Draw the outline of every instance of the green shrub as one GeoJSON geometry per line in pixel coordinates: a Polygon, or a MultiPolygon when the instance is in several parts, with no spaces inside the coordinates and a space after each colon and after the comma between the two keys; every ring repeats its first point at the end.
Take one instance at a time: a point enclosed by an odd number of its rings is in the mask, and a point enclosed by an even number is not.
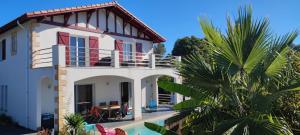
{"type": "Polygon", "coordinates": [[[4,114],[1,114],[0,117],[0,125],[11,126],[13,126],[15,123],[11,117],[4,114]]]}
{"type": "Polygon", "coordinates": [[[70,115],[66,115],[64,118],[66,121],[66,127],[69,134],[74,135],[79,135],[83,134],[84,128],[84,121],[83,117],[79,114],[68,114],[70,115]]]}

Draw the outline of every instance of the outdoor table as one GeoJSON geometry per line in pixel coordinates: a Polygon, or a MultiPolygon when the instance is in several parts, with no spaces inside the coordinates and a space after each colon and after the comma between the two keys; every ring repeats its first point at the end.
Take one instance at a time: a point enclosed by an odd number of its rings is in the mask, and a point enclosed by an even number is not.
{"type": "Polygon", "coordinates": [[[112,105],[114,106],[109,105],[107,106],[97,106],[97,108],[101,110],[108,111],[108,117],[111,118],[111,112],[114,110],[118,110],[122,107],[119,105],[112,105]]]}

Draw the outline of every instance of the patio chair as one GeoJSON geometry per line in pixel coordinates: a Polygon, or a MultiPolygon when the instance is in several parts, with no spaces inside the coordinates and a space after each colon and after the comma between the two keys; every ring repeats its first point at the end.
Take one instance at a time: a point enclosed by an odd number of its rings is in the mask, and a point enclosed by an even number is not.
{"type": "Polygon", "coordinates": [[[127,115],[128,109],[128,104],[126,103],[124,103],[121,107],[119,111],[117,112],[116,113],[116,119],[120,119],[125,117],[127,115]]]}
{"type": "Polygon", "coordinates": [[[107,105],[106,102],[101,102],[100,101],[99,106],[106,106],[107,105]]]}
{"type": "Polygon", "coordinates": [[[110,105],[112,106],[115,105],[119,105],[118,102],[119,101],[110,101],[110,105]]]}
{"type": "Polygon", "coordinates": [[[101,134],[102,135],[116,135],[116,133],[114,129],[105,128],[100,124],[96,124],[96,127],[101,134]]]}
{"type": "Polygon", "coordinates": [[[93,106],[90,111],[89,114],[89,120],[91,120],[93,122],[97,122],[97,123],[101,121],[104,121],[104,117],[106,113],[105,111],[99,111],[99,109],[97,107],[93,106]]]}
{"type": "Polygon", "coordinates": [[[116,135],[128,135],[127,132],[122,129],[118,128],[115,128],[115,131],[116,135]]]}

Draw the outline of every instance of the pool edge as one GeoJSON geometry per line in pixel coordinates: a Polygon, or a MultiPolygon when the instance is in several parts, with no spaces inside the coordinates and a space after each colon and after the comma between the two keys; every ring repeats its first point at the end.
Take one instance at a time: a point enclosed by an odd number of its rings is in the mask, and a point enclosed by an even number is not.
{"type": "Polygon", "coordinates": [[[153,118],[149,118],[136,121],[136,122],[123,125],[114,127],[115,128],[119,128],[124,129],[132,127],[136,125],[139,125],[147,121],[152,121],[150,122],[155,121],[161,119],[165,119],[170,117],[178,113],[176,112],[171,112],[173,113],[162,115],[163,116],[158,116],[153,118]]]}

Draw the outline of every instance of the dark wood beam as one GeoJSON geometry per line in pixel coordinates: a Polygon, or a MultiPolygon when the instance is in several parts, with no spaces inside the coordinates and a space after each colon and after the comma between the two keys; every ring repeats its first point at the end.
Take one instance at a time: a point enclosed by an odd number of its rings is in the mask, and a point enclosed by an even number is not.
{"type": "Polygon", "coordinates": [[[68,13],[70,14],[64,14],[64,25],[67,26],[68,24],[69,18],[71,17],[72,13],[68,13]]]}
{"type": "Polygon", "coordinates": [[[96,12],[96,16],[97,22],[96,20],[97,25],[96,23],[96,29],[99,29],[99,10],[97,8],[96,12]]]}
{"type": "Polygon", "coordinates": [[[117,33],[117,17],[115,12],[114,14],[114,21],[115,33],[117,33]]]}
{"type": "Polygon", "coordinates": [[[146,29],[143,30],[138,32],[140,32],[140,35],[138,35],[139,38],[141,34],[144,34],[144,39],[145,37],[145,32],[148,30],[146,29]]]}
{"type": "Polygon", "coordinates": [[[78,26],[78,12],[76,12],[75,15],[75,26],[78,26]]]}
{"type": "Polygon", "coordinates": [[[42,16],[37,18],[37,22],[40,22],[44,20],[45,18],[46,20],[46,16],[42,16]]]}
{"type": "Polygon", "coordinates": [[[132,25],[130,23],[130,36],[132,36],[132,25]]]}
{"type": "Polygon", "coordinates": [[[86,14],[86,28],[88,28],[90,20],[92,15],[95,11],[96,10],[89,10],[91,11],[87,11],[86,14]]]}
{"type": "Polygon", "coordinates": [[[123,21],[123,33],[125,36],[125,28],[127,23],[126,23],[124,19],[122,19],[123,21]]]}
{"type": "MultiPolygon", "coordinates": [[[[102,32],[99,30],[94,29],[90,28],[83,27],[79,26],[74,26],[70,25],[68,26],[64,26],[64,24],[62,23],[57,22],[53,22],[46,20],[45,20],[40,23],[48,24],[50,25],[63,27],[76,30],[85,31],[90,32],[103,34],[103,32],[102,32]]],[[[145,40],[150,41],[154,41],[150,39],[139,38],[135,36],[126,35],[118,33],[110,32],[104,32],[105,35],[106,34],[118,36],[131,38],[145,40]]]]}
{"type": "Polygon", "coordinates": [[[50,21],[53,22],[53,16],[50,16],[50,21]]]}
{"type": "Polygon", "coordinates": [[[106,16],[106,30],[104,31],[108,32],[109,31],[108,24],[108,19],[110,12],[110,10],[108,9],[104,10],[107,12],[105,12],[106,16]]]}

